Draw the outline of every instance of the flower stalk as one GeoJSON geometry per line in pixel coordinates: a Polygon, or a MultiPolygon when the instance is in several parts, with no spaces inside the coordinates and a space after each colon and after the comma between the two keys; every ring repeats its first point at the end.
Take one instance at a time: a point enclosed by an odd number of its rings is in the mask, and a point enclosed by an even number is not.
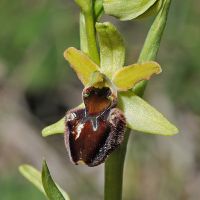
{"type": "Polygon", "coordinates": [[[121,146],[116,150],[112,153],[105,163],[105,170],[104,175],[105,173],[104,188],[104,200],[110,200],[114,199],[117,200],[121,200],[122,198],[122,194],[123,178],[123,174],[124,164],[127,148],[128,141],[130,133],[130,129],[127,129],[124,140],[121,146]]]}

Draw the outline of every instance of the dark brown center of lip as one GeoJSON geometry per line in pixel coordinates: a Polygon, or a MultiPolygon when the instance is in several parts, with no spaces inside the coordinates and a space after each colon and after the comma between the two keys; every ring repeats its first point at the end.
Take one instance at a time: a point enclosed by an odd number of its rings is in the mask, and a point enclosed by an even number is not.
{"type": "Polygon", "coordinates": [[[94,127],[94,125],[91,119],[83,119],[85,120],[83,123],[82,119],[76,126],[73,126],[73,133],[70,138],[71,154],[73,155],[73,159],[75,163],[79,163],[77,162],[82,161],[87,164],[91,163],[97,153],[101,147],[102,147],[106,140],[108,136],[110,129],[106,121],[101,119],[96,120],[97,126],[98,127],[94,127]]]}
{"type": "Polygon", "coordinates": [[[111,91],[109,88],[105,87],[100,89],[100,88],[91,87],[83,91],[83,98],[86,109],[86,111],[87,115],[91,116],[95,116],[99,115],[110,107],[112,102],[109,98],[110,94],[111,96],[111,91]]]}

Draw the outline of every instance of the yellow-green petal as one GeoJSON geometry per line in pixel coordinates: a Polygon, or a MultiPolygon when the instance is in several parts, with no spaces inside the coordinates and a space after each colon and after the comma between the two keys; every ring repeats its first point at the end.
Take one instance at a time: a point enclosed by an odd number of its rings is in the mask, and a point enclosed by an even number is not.
{"type": "Polygon", "coordinates": [[[73,47],[69,47],[64,53],[64,56],[66,60],[70,63],[71,67],[72,67],[83,84],[86,85],[89,83],[91,76],[94,72],[99,70],[99,69],[98,65],[93,62],[87,55],[73,47]]]}
{"type": "Polygon", "coordinates": [[[127,122],[128,127],[134,130],[140,131],[141,132],[154,134],[165,135],[165,136],[170,135],[174,135],[178,133],[178,129],[163,116],[163,115],[141,98],[133,93],[132,91],[128,91],[126,92],[122,92],[118,94],[119,105],[120,109],[124,112],[127,122]]]}
{"type": "Polygon", "coordinates": [[[134,64],[123,68],[119,70],[114,74],[113,78],[113,82],[115,86],[116,86],[118,90],[125,91],[132,88],[137,83],[142,80],[149,80],[152,75],[154,74],[158,74],[162,71],[160,66],[158,63],[151,61],[152,62],[147,62],[140,64],[134,64]]]}

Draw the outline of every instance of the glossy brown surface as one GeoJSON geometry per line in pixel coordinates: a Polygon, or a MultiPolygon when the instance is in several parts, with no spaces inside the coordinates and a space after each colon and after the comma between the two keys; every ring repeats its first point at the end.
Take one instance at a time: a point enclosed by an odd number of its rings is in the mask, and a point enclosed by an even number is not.
{"type": "Polygon", "coordinates": [[[112,103],[110,99],[107,98],[111,95],[111,92],[109,88],[103,88],[101,89],[97,88],[92,87],[85,89],[83,92],[83,100],[85,104],[86,110],[89,115],[99,115],[104,111],[110,107],[112,103]]]}
{"type": "Polygon", "coordinates": [[[101,89],[97,88],[92,87],[84,89],[83,94],[83,98],[85,105],[85,109],[73,109],[67,112],[66,118],[66,122],[65,143],[67,148],[70,155],[71,160],[76,164],[83,162],[89,166],[95,166],[101,164],[106,158],[116,147],[120,145],[123,140],[124,135],[125,123],[125,119],[122,112],[118,109],[114,108],[116,103],[110,99],[111,92],[109,88],[103,88],[101,89]]]}

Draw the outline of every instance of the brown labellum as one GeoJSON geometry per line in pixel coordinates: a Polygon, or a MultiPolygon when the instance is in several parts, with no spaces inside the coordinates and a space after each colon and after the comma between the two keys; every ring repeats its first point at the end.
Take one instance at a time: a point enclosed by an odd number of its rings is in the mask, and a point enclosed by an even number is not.
{"type": "Polygon", "coordinates": [[[117,102],[116,96],[112,93],[111,89],[107,87],[99,88],[92,87],[88,87],[83,90],[83,101],[85,105],[85,108],[77,108],[69,110],[66,115],[65,128],[66,126],[65,137],[65,144],[67,148],[72,162],[78,164],[82,162],[89,166],[95,166],[100,164],[104,162],[108,155],[120,145],[123,141],[126,123],[125,118],[121,110],[116,108],[117,102]]]}

